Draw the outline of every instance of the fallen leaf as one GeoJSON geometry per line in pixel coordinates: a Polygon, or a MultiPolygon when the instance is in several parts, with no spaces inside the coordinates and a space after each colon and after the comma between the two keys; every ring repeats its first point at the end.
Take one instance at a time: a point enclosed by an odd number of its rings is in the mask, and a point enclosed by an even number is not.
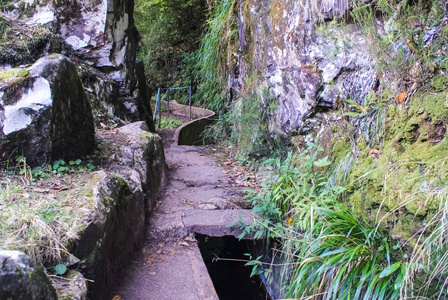
{"type": "Polygon", "coordinates": [[[121,296],[117,295],[113,297],[112,300],[121,300],[121,296]]]}
{"type": "Polygon", "coordinates": [[[368,156],[373,156],[371,155],[376,156],[377,156],[381,155],[381,151],[374,149],[372,149],[368,151],[368,156]]]}
{"type": "Polygon", "coordinates": [[[195,205],[195,203],[190,201],[186,201],[185,203],[189,205],[195,205]]]}
{"type": "Polygon", "coordinates": [[[196,242],[196,239],[190,237],[186,237],[185,240],[186,241],[192,242],[196,242]]]}
{"type": "Polygon", "coordinates": [[[162,248],[163,246],[162,242],[161,244],[160,242],[158,245],[159,248],[162,248]]]}
{"type": "Polygon", "coordinates": [[[291,224],[292,222],[292,218],[288,218],[287,221],[288,224],[291,224]]]}
{"type": "Polygon", "coordinates": [[[178,252],[173,249],[168,250],[170,251],[171,256],[175,256],[177,253],[178,252]]]}
{"type": "Polygon", "coordinates": [[[30,194],[26,193],[22,193],[24,194],[21,194],[22,198],[27,198],[25,199],[30,198],[30,194]]]}
{"type": "Polygon", "coordinates": [[[360,105],[359,108],[363,113],[365,111],[365,107],[360,105]]]}
{"type": "Polygon", "coordinates": [[[160,249],[156,251],[156,254],[161,254],[162,250],[163,249],[160,249]]]}
{"type": "Polygon", "coordinates": [[[191,246],[187,243],[185,242],[181,242],[178,244],[184,246],[188,247],[191,246]]]}
{"type": "Polygon", "coordinates": [[[399,94],[396,97],[396,101],[397,103],[401,103],[405,101],[403,100],[405,100],[407,96],[407,92],[403,92],[399,94]]]}
{"type": "Polygon", "coordinates": [[[147,248],[146,247],[142,249],[142,253],[146,253],[147,252],[147,248]]]}
{"type": "Polygon", "coordinates": [[[244,186],[247,187],[251,188],[255,188],[255,185],[249,182],[245,182],[244,186]]]}
{"type": "Polygon", "coordinates": [[[38,188],[34,188],[33,190],[34,192],[43,193],[47,193],[48,191],[48,189],[38,188]]]}

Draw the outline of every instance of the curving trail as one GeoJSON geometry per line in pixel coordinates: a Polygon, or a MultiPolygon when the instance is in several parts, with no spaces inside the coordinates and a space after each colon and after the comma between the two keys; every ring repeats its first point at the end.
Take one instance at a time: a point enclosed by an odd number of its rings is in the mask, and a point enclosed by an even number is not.
{"type": "Polygon", "coordinates": [[[124,300],[130,300],[215,299],[219,299],[201,257],[200,251],[194,238],[194,232],[212,236],[239,235],[239,230],[225,227],[230,223],[236,221],[241,214],[244,220],[250,221],[250,215],[240,208],[242,202],[241,198],[244,187],[233,184],[230,178],[225,176],[222,162],[226,159],[226,155],[208,146],[180,146],[174,145],[173,130],[160,130],[160,134],[164,140],[166,159],[169,169],[168,180],[166,189],[159,198],[159,204],[154,213],[150,218],[150,223],[147,228],[147,236],[142,248],[138,250],[123,274],[123,281],[110,293],[108,300],[118,295],[124,300]]]}

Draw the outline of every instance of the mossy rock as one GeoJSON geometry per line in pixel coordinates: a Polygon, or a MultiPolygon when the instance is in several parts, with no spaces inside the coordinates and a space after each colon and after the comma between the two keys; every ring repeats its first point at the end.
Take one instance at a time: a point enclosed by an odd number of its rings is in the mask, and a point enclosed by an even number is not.
{"type": "Polygon", "coordinates": [[[426,115],[426,117],[431,119],[432,124],[435,124],[439,122],[447,122],[448,118],[447,93],[445,92],[431,93],[433,92],[423,92],[421,93],[416,93],[410,101],[409,114],[411,116],[418,116],[424,114],[426,115]]]}

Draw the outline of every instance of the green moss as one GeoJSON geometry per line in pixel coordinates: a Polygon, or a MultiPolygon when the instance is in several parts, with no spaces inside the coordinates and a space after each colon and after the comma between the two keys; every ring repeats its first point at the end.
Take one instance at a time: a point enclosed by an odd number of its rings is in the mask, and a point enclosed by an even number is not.
{"type": "Polygon", "coordinates": [[[410,215],[406,215],[405,217],[401,216],[398,221],[395,225],[391,232],[393,236],[394,235],[399,238],[406,239],[404,240],[409,240],[411,237],[415,227],[415,222],[414,218],[410,215]]]}
{"type": "MultiPolygon", "coordinates": [[[[161,123],[161,128],[169,128],[173,129],[178,127],[182,125],[183,123],[183,122],[177,119],[170,117],[165,117],[163,116],[162,115],[160,125],[161,123]]],[[[155,122],[157,123],[158,121],[156,120],[155,122]]]]}
{"type": "Polygon", "coordinates": [[[363,197],[362,192],[359,190],[350,195],[349,202],[353,208],[355,212],[359,213],[363,211],[365,207],[365,197],[363,197]]]}
{"type": "Polygon", "coordinates": [[[443,36],[447,38],[448,38],[448,24],[444,26],[443,29],[443,36]]]}
{"type": "Polygon", "coordinates": [[[366,207],[378,204],[390,210],[403,206],[411,214],[415,216],[426,216],[430,209],[435,209],[440,201],[429,199],[428,192],[422,192],[422,188],[429,182],[436,186],[448,183],[448,174],[439,170],[448,152],[448,138],[443,136],[443,130],[438,135],[436,128],[443,128],[443,123],[447,121],[446,93],[419,93],[411,99],[411,105],[408,111],[404,105],[394,106],[392,115],[392,108],[389,109],[389,118],[386,123],[386,128],[384,142],[379,156],[375,157],[366,155],[369,150],[362,139],[358,144],[361,155],[357,159],[351,174],[347,191],[353,195],[348,198],[352,205],[359,206],[359,192],[365,193],[365,203],[366,207]]]}
{"type": "Polygon", "coordinates": [[[395,106],[391,106],[388,111],[388,117],[393,118],[395,115],[395,106]]]}
{"type": "Polygon", "coordinates": [[[417,116],[426,113],[427,117],[431,118],[433,124],[435,124],[448,119],[447,97],[447,93],[443,92],[435,93],[426,92],[424,93],[419,93],[415,94],[412,98],[410,102],[409,115],[417,116]]]}
{"type": "Polygon", "coordinates": [[[445,90],[447,87],[448,78],[444,75],[441,75],[441,74],[432,78],[431,83],[431,85],[435,90],[440,92],[441,91],[445,90]]]}
{"type": "Polygon", "coordinates": [[[21,78],[26,77],[28,76],[30,72],[29,70],[25,70],[18,68],[13,68],[15,69],[10,69],[5,71],[1,71],[0,74],[0,82],[6,82],[14,78],[21,77],[21,78]]]}
{"type": "Polygon", "coordinates": [[[156,134],[149,132],[146,131],[138,135],[141,139],[147,140],[149,141],[155,138],[153,137],[156,137],[156,134]]]}
{"type": "Polygon", "coordinates": [[[28,70],[24,70],[20,71],[17,75],[19,77],[27,77],[30,73],[30,71],[28,70]]]}

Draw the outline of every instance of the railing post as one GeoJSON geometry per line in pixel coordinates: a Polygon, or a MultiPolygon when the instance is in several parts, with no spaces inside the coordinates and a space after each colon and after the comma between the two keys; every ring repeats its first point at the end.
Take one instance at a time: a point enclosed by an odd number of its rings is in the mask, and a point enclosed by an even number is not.
{"type": "Polygon", "coordinates": [[[170,90],[168,87],[167,94],[167,103],[168,117],[170,114],[170,110],[169,106],[170,100],[170,90]]]}
{"type": "Polygon", "coordinates": [[[158,127],[160,130],[161,126],[161,103],[160,90],[159,88],[159,92],[158,103],[159,101],[158,108],[159,106],[158,115],[159,119],[158,120],[158,127]]]}
{"type": "Polygon", "coordinates": [[[161,91],[159,87],[158,89],[158,93],[156,103],[153,117],[153,121],[154,121],[157,115],[158,110],[157,112],[157,110],[159,106],[158,107],[159,103],[161,94],[161,91]]]}
{"type": "Polygon", "coordinates": [[[189,86],[189,100],[190,116],[190,122],[192,119],[192,110],[191,95],[191,86],[189,86]]]}

